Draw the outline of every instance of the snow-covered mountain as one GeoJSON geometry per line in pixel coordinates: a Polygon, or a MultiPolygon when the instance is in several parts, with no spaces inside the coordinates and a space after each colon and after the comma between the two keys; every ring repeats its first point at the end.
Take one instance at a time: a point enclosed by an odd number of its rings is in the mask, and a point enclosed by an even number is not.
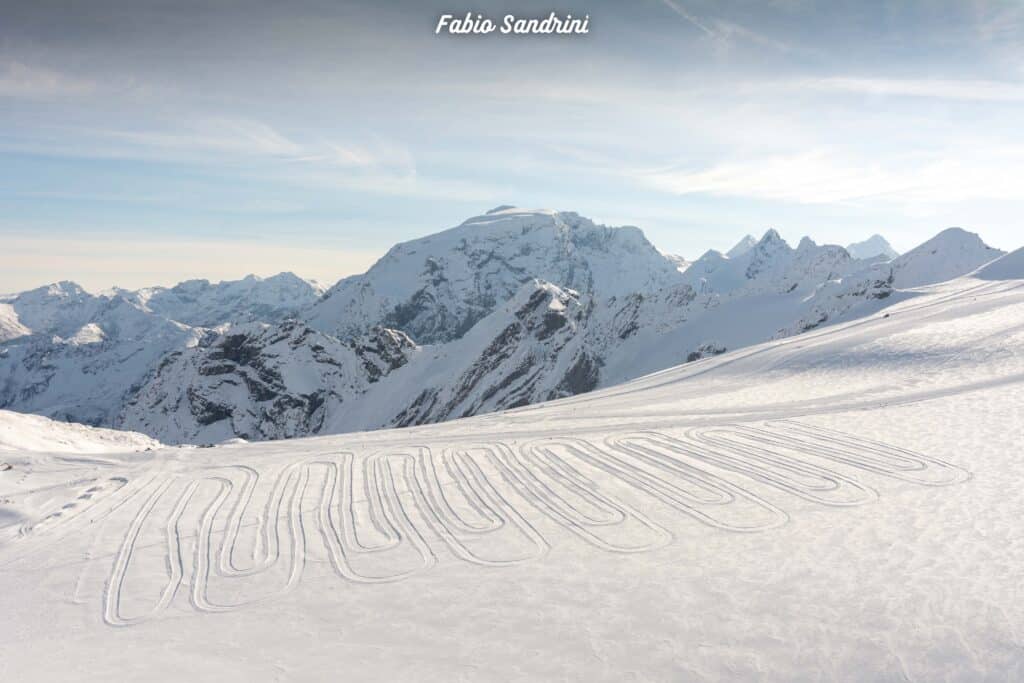
{"type": "Polygon", "coordinates": [[[128,400],[116,424],[122,428],[138,430],[173,443],[214,443],[235,437],[251,440],[281,439],[320,432],[326,417],[356,409],[354,404],[370,385],[407,362],[418,349],[403,333],[376,327],[359,338],[344,343],[293,319],[277,326],[255,323],[232,327],[227,332],[193,347],[177,351],[166,356],[150,379],[128,400]]]}
{"type": "Polygon", "coordinates": [[[803,238],[796,249],[792,248],[774,229],[768,229],[760,240],[747,249],[732,249],[733,257],[711,249],[692,264],[683,274],[683,281],[700,293],[741,296],[765,293],[786,293],[799,290],[805,291],[829,280],[838,278],[863,267],[863,263],[853,258],[844,248],[833,245],[817,245],[808,237],[803,238]]]}
{"type": "Polygon", "coordinates": [[[878,234],[875,234],[863,241],[849,244],[846,248],[849,253],[855,258],[862,259],[869,259],[875,257],[881,257],[887,260],[895,259],[899,254],[891,246],[885,238],[878,234]]]}
{"type": "Polygon", "coordinates": [[[725,254],[729,259],[734,259],[744,254],[757,245],[758,240],[752,235],[749,234],[745,236],[725,254]]]}
{"type": "Polygon", "coordinates": [[[369,391],[354,409],[337,413],[326,425],[326,432],[350,431],[372,427],[416,425],[516,407],[590,391],[598,386],[600,355],[588,343],[585,326],[593,307],[591,300],[575,291],[536,280],[524,284],[510,299],[476,325],[461,338],[448,343],[428,347],[369,391]]]}
{"type": "Polygon", "coordinates": [[[313,304],[325,291],[318,283],[305,280],[290,272],[283,273],[263,279],[252,274],[238,281],[224,281],[214,284],[205,279],[185,281],[171,288],[159,287],[146,288],[135,291],[116,290],[118,293],[144,309],[165,317],[191,326],[212,327],[226,323],[263,322],[277,321],[293,315],[313,304]]]}
{"type": "Polygon", "coordinates": [[[189,281],[172,288],[152,288],[135,291],[118,290],[92,295],[74,282],[63,281],[4,298],[0,305],[0,406],[93,425],[118,426],[122,407],[169,355],[190,348],[215,332],[206,328],[247,321],[278,321],[313,303],[322,291],[318,287],[287,272],[267,279],[250,276],[242,280],[211,284],[204,280],[189,281]]]}
{"type": "MultiPolygon", "coordinates": [[[[1020,681],[1024,670],[1024,607],[1021,603],[1024,399],[1024,251],[986,264],[973,276],[929,286],[881,314],[673,367],[631,382],[567,399],[428,426],[273,442],[83,455],[18,451],[0,456],[0,666],[4,680],[325,680],[390,681],[539,680],[659,681],[1020,681]]],[[[542,344],[577,324],[578,307],[566,289],[530,283],[493,323],[527,320],[515,334],[542,344]]],[[[631,296],[618,307],[644,317],[648,303],[631,296]]]]}
{"type": "Polygon", "coordinates": [[[890,265],[896,286],[910,288],[945,281],[966,273],[1005,254],[1005,252],[986,245],[977,234],[955,227],[944,230],[934,237],[893,260],[890,265]]]}
{"type": "Polygon", "coordinates": [[[122,296],[92,295],[73,283],[63,282],[27,292],[8,301],[27,333],[0,343],[0,407],[93,425],[112,426],[124,402],[152,369],[171,352],[197,343],[205,331],[149,313],[122,296]]]}
{"type": "Polygon", "coordinates": [[[676,268],[680,272],[684,272],[691,264],[691,262],[681,255],[665,253],[664,257],[670,261],[676,268]]]}
{"type": "Polygon", "coordinates": [[[538,279],[599,298],[636,292],[655,291],[678,282],[681,276],[675,264],[649,243],[637,227],[612,228],[599,225],[574,213],[543,210],[526,210],[503,206],[443,232],[395,246],[365,274],[346,278],[333,287],[309,312],[307,319],[313,327],[340,337],[357,335],[377,324],[404,331],[418,343],[425,344],[457,340],[532,279],[538,279]]]}
{"type": "Polygon", "coordinates": [[[291,274],[216,284],[195,280],[173,287],[92,295],[72,283],[60,283],[3,299],[0,317],[6,339],[0,342],[0,406],[98,425],[135,429],[172,443],[215,443],[234,437],[257,440],[420,424],[521,406],[607,387],[679,364],[861,317],[917,294],[913,288],[966,275],[1003,254],[968,232],[952,228],[896,259],[857,259],[842,247],[803,239],[794,249],[773,229],[757,240],[747,237],[726,254],[711,250],[690,265],[658,252],[638,229],[602,227],[573,213],[499,208],[441,233],[395,246],[365,274],[344,279],[317,300],[315,287],[291,274]]]}

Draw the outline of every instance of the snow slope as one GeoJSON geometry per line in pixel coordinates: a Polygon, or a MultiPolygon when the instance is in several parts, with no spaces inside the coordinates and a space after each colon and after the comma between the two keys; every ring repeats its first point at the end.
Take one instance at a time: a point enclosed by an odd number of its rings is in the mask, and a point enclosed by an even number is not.
{"type": "Polygon", "coordinates": [[[1019,680],[1024,674],[1024,603],[1017,598],[1024,555],[1018,527],[1024,503],[1024,461],[1019,457],[1024,405],[1024,280],[966,278],[924,288],[881,313],[667,369],[625,384],[558,401],[430,426],[287,441],[94,457],[29,454],[0,476],[0,674],[6,680],[324,680],[533,680],[1019,680]]]}
{"type": "Polygon", "coordinates": [[[73,423],[59,422],[40,416],[0,410],[0,454],[7,452],[17,453],[26,451],[56,453],[98,453],[116,451],[135,451],[150,450],[162,447],[159,442],[145,435],[133,432],[95,428],[73,423]]]}
{"type": "Polygon", "coordinates": [[[991,262],[978,270],[975,276],[981,279],[988,280],[1017,279],[1024,279],[1024,247],[1022,247],[991,262]]]}

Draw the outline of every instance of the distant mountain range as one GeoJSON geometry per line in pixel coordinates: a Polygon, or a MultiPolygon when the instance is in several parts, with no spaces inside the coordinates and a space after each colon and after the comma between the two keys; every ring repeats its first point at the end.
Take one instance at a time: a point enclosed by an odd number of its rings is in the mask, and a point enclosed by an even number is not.
{"type": "Polygon", "coordinates": [[[880,235],[846,248],[803,239],[794,249],[773,229],[757,239],[749,235],[728,252],[709,251],[693,262],[659,252],[636,227],[604,227],[571,212],[518,209],[504,206],[434,235],[396,245],[365,274],[345,278],[326,291],[290,273],[231,282],[189,281],[173,287],[91,294],[68,281],[0,298],[0,408],[145,433],[166,443],[213,443],[236,437],[257,440],[429,423],[569,396],[732,349],[863,316],[915,294],[911,289],[966,275],[1004,255],[973,234],[953,227],[899,257],[880,235]]]}

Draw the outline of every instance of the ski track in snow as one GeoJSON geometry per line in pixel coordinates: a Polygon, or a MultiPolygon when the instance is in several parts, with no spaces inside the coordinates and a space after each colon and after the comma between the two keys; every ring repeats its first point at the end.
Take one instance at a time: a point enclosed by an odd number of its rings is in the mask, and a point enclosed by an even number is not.
{"type": "Polygon", "coordinates": [[[871,484],[874,477],[889,477],[914,486],[947,486],[968,480],[968,471],[925,455],[864,438],[789,420],[690,429],[681,435],[641,431],[610,435],[601,443],[577,437],[547,437],[514,444],[498,440],[433,449],[423,446],[392,447],[366,454],[345,452],[313,456],[274,468],[235,464],[218,465],[187,473],[166,473],[80,482],[85,487],[74,503],[19,531],[11,561],[24,558],[102,521],[104,530],[122,537],[102,594],[103,619],[111,626],[131,626],[160,616],[179,599],[201,612],[227,612],[286,595],[300,583],[312,548],[327,560],[339,579],[357,584],[400,581],[435,566],[445,551],[458,560],[493,568],[537,560],[566,537],[547,531],[546,519],[580,541],[614,554],[650,551],[672,541],[671,527],[655,521],[646,509],[661,507],[682,524],[686,518],[728,532],[759,532],[788,523],[788,512],[765,495],[767,488],[821,506],[844,507],[868,504],[879,496],[871,484]],[[133,566],[165,566],[161,587],[133,580],[133,566]],[[638,495],[645,505],[631,503],[638,495]]]}

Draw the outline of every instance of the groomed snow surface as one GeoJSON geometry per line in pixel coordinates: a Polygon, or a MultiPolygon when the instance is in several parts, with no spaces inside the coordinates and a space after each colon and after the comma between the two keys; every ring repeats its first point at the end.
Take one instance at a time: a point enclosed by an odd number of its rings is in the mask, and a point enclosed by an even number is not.
{"type": "Polygon", "coordinates": [[[921,294],[864,318],[676,367],[622,385],[556,402],[426,427],[275,442],[95,455],[19,452],[0,475],[0,680],[444,680],[780,680],[1024,680],[1024,536],[1019,528],[1024,502],[1024,282],[991,273],[922,288],[921,294]]]}

